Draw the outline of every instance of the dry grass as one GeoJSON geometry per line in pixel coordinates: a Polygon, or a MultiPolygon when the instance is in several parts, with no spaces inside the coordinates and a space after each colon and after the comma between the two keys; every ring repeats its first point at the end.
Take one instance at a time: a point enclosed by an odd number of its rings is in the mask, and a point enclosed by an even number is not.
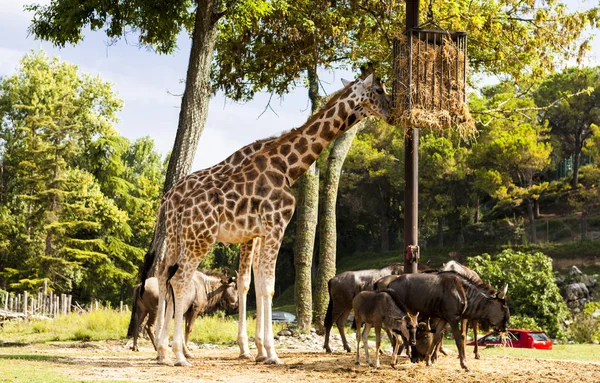
{"type": "Polygon", "coordinates": [[[465,96],[466,57],[463,51],[451,39],[446,37],[442,39],[442,44],[434,44],[414,37],[412,41],[413,54],[411,64],[409,54],[409,42],[406,36],[400,34],[398,38],[403,46],[396,58],[396,72],[395,101],[392,117],[394,124],[407,128],[425,128],[439,131],[454,128],[463,139],[468,138],[476,133],[474,121],[469,112],[465,96]]]}

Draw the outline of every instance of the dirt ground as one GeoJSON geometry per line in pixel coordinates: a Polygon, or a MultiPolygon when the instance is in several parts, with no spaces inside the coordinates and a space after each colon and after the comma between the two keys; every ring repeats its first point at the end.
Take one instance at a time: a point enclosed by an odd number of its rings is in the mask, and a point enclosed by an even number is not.
{"type": "Polygon", "coordinates": [[[19,347],[18,353],[24,355],[51,356],[45,363],[51,363],[51,370],[73,379],[94,381],[99,380],[142,382],[175,382],[179,383],[196,382],[276,383],[353,382],[385,383],[392,382],[595,382],[600,382],[600,363],[558,361],[497,356],[485,356],[480,360],[475,360],[470,354],[467,362],[470,368],[469,372],[461,371],[456,354],[441,357],[434,366],[426,367],[423,363],[411,364],[405,357],[400,359],[397,369],[390,368],[390,355],[381,356],[381,369],[368,368],[363,361],[361,367],[354,364],[354,354],[340,353],[330,354],[292,350],[278,350],[279,356],[286,364],[282,366],[269,366],[246,360],[238,360],[238,347],[218,348],[201,348],[194,350],[193,366],[188,368],[160,366],[154,361],[155,354],[152,348],[143,346],[139,353],[130,351],[122,344],[63,344],[19,347]]]}

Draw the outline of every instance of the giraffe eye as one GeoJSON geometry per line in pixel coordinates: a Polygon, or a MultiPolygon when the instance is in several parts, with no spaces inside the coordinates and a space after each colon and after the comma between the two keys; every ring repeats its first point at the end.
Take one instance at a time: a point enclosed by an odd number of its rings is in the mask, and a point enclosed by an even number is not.
{"type": "Polygon", "coordinates": [[[381,89],[376,89],[376,93],[379,94],[383,94],[383,90],[381,89]]]}

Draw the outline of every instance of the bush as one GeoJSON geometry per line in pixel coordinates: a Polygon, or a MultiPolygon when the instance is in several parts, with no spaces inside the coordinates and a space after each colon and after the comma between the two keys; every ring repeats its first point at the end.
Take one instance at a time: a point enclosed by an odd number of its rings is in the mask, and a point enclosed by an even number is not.
{"type": "Polygon", "coordinates": [[[520,329],[539,330],[543,330],[536,322],[535,318],[533,318],[516,314],[517,315],[511,315],[510,320],[510,328],[520,329]]]}
{"type": "Polygon", "coordinates": [[[552,268],[552,259],[540,252],[533,252],[527,253],[508,249],[493,257],[488,254],[468,258],[468,265],[485,281],[489,280],[495,288],[500,288],[507,282],[509,286],[507,295],[511,314],[523,318],[531,318],[552,338],[564,337],[564,322],[568,315],[568,311],[555,280],[552,268]]]}
{"type": "Polygon", "coordinates": [[[600,342],[600,317],[595,318],[591,315],[597,310],[600,309],[600,302],[591,302],[586,304],[583,311],[575,316],[569,328],[569,333],[573,340],[578,343],[591,343],[595,340],[600,342]]]}

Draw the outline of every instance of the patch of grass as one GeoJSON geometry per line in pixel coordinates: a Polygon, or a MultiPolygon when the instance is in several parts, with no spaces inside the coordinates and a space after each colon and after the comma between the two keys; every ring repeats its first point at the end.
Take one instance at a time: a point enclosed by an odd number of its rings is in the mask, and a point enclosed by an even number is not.
{"type": "MultiPolygon", "coordinates": [[[[553,345],[553,350],[543,350],[503,347],[485,348],[480,348],[480,352],[483,358],[487,355],[510,356],[514,357],[535,358],[561,360],[572,360],[585,361],[600,362],[600,345],[586,344],[559,345],[553,345]]],[[[473,349],[471,346],[467,346],[467,355],[472,354],[473,349]]]]}
{"type": "MultiPolygon", "coordinates": [[[[50,363],[56,358],[43,355],[0,355],[0,381],[14,383],[65,383],[80,382],[83,381],[66,375],[55,368],[57,366],[50,363]]],[[[116,381],[104,380],[95,380],[95,382],[107,383],[116,381]]]]}
{"type": "Polygon", "coordinates": [[[121,339],[125,338],[130,317],[130,313],[126,312],[120,312],[109,309],[105,309],[83,314],[72,313],[58,317],[52,320],[34,320],[30,322],[17,322],[15,321],[6,323],[0,331],[0,335],[4,341],[35,343],[39,343],[51,341],[84,340],[94,340],[121,339]]]}

